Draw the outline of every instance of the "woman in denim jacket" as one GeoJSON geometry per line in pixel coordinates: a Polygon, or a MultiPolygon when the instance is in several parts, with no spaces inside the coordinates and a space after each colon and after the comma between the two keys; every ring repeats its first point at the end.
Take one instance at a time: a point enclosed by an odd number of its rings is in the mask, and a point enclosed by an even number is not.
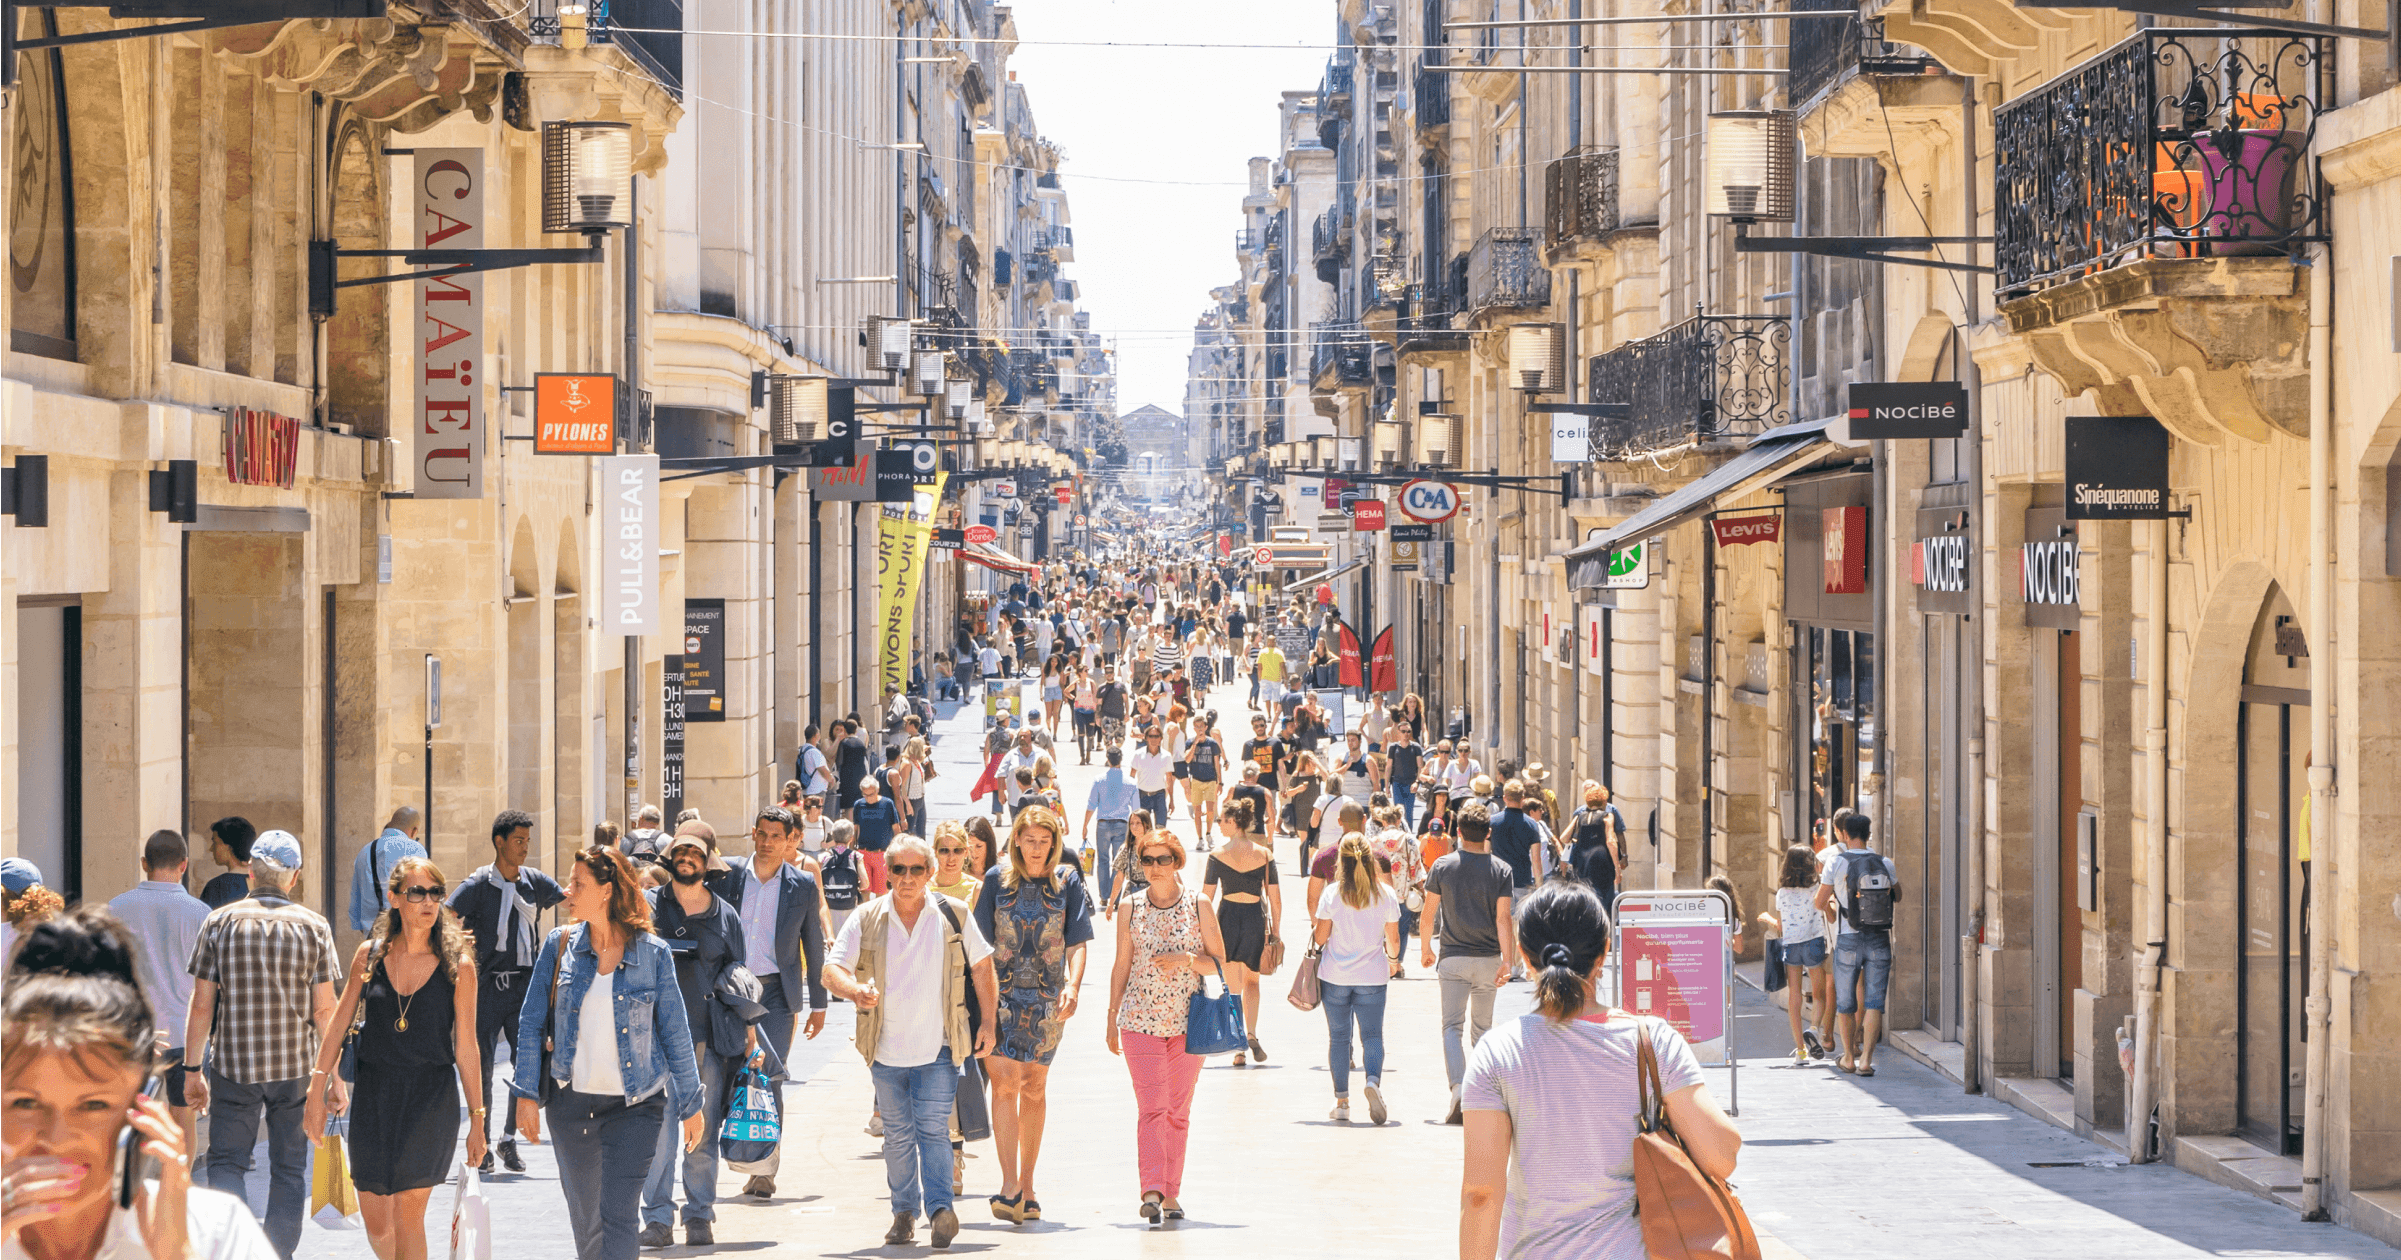
{"type": "Polygon", "coordinates": [[[556,1088],[545,1105],[579,1260],[635,1260],[641,1195],[655,1154],[660,1126],[672,1115],[681,1120],[686,1151],[708,1139],[690,1029],[669,949],[650,929],[650,908],[630,862],[614,848],[592,847],[576,853],[563,907],[578,925],[551,932],[536,960],[514,1043],[518,1125],[531,1141],[541,1138],[536,1086],[556,1088]],[[589,1025],[600,1035],[615,1027],[615,1040],[590,1043],[602,1052],[584,1055],[581,1032],[589,1025]]]}

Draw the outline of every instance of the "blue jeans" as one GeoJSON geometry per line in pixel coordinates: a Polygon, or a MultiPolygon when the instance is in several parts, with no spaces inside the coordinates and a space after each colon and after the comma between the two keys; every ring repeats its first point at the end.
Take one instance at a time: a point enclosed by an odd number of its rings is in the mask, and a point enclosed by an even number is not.
{"type": "Polygon", "coordinates": [[[1107,899],[1111,885],[1112,865],[1126,839],[1129,829],[1129,820],[1104,819],[1097,820],[1095,827],[1095,842],[1096,846],[1094,872],[1103,900],[1107,899]]]}
{"type": "Polygon", "coordinates": [[[684,1222],[713,1221],[719,1168],[717,1132],[726,1112],[726,1090],[737,1062],[698,1046],[695,1061],[703,1093],[704,1140],[695,1151],[682,1150],[682,1125],[661,1123],[647,1181],[642,1194],[641,1215],[645,1224],[671,1225],[675,1217],[675,1189],[679,1168],[685,1196],[684,1222]]]}
{"type": "Polygon", "coordinates": [[[647,1180],[662,1128],[678,1133],[681,1124],[668,1122],[665,1089],[629,1107],[622,1095],[599,1095],[561,1088],[544,1110],[546,1133],[555,1150],[561,1189],[573,1230],[578,1260],[630,1260],[638,1254],[637,1239],[643,1186],[647,1180]]]}
{"type": "Polygon", "coordinates": [[[1890,935],[1883,931],[1839,934],[1834,954],[1834,977],[1837,1014],[1852,1014],[1862,1005],[1869,1011],[1884,1011],[1892,958],[1890,935]],[[1854,993],[1854,985],[1863,978],[1864,993],[1854,993]]]}
{"type": "Polygon", "coordinates": [[[1329,1065],[1335,1095],[1348,1096],[1353,1023],[1355,1019],[1363,1046],[1365,1083],[1372,1087],[1380,1084],[1384,1053],[1383,1027],[1387,985],[1321,984],[1322,1002],[1330,1028],[1329,1065]]]}
{"type": "Polygon", "coordinates": [[[883,1148],[892,1213],[914,1215],[921,1211],[929,1219],[952,1206],[951,1175],[954,1155],[949,1140],[949,1127],[960,1075],[946,1046],[932,1063],[908,1068],[870,1064],[878,1113],[884,1125],[883,1148]]]}
{"type": "Polygon", "coordinates": [[[292,1258],[300,1240],[309,1195],[311,1147],[303,1129],[305,1091],[311,1077],[260,1083],[238,1083],[222,1075],[212,1063],[206,1070],[211,1125],[203,1185],[246,1199],[245,1182],[252,1165],[262,1118],[266,1124],[270,1163],[269,1196],[263,1227],[269,1242],[284,1260],[292,1258]]]}
{"type": "Polygon", "coordinates": [[[1164,789],[1157,792],[1142,791],[1138,793],[1141,808],[1150,814],[1155,826],[1164,827],[1168,823],[1170,792],[1164,789]]]}
{"type": "Polygon", "coordinates": [[[1408,829],[1414,834],[1416,827],[1415,811],[1417,804],[1413,784],[1397,784],[1392,787],[1391,792],[1394,802],[1402,808],[1408,829]]]}

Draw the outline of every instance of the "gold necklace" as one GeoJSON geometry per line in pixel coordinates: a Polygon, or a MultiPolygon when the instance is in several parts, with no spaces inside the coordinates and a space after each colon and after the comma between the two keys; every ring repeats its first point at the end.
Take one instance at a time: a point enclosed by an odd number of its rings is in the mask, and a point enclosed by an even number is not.
{"type": "MultiPolygon", "coordinates": [[[[395,995],[400,1011],[394,1023],[396,1031],[405,1032],[408,1027],[408,1012],[417,993],[402,995],[395,989],[395,995]]],[[[422,992],[422,987],[416,992],[422,992]]]]}

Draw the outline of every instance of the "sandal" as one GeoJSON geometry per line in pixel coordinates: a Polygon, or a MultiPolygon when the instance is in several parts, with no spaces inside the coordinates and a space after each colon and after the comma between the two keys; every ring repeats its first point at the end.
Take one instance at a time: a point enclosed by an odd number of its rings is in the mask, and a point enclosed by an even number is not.
{"type": "Polygon", "coordinates": [[[1164,1208],[1164,1217],[1169,1220],[1181,1220],[1185,1218],[1184,1209],[1180,1206],[1164,1208]]]}
{"type": "Polygon", "coordinates": [[[1028,1196],[1023,1198],[1017,1219],[1021,1223],[1028,1221],[1038,1221],[1042,1219],[1041,1208],[1039,1202],[1028,1196]]]}
{"type": "Polygon", "coordinates": [[[1156,1225],[1161,1221],[1161,1203],[1164,1197],[1158,1192],[1145,1192],[1138,1213],[1151,1224],[1156,1225]]]}
{"type": "Polygon", "coordinates": [[[1020,1223],[1024,1220],[1021,1204],[1021,1196],[1005,1196],[994,1194],[988,1200],[994,1219],[1020,1223]]]}
{"type": "Polygon", "coordinates": [[[1269,1059],[1257,1037],[1253,1036],[1248,1039],[1248,1049],[1251,1056],[1256,1062],[1264,1063],[1269,1059]]]}
{"type": "Polygon", "coordinates": [[[1876,1074],[1873,1065],[1863,1064],[1854,1069],[1854,1074],[1860,1077],[1872,1077],[1876,1074]]]}
{"type": "Polygon", "coordinates": [[[1233,1057],[1232,1066],[1239,1068],[1247,1066],[1245,1052],[1237,1051],[1233,1057]]]}

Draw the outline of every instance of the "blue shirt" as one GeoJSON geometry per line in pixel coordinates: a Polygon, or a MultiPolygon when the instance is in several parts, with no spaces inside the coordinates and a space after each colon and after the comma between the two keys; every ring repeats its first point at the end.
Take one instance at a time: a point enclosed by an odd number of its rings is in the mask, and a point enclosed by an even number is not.
{"type": "Polygon", "coordinates": [[[386,892],[391,871],[404,857],[428,857],[427,850],[417,841],[395,829],[385,829],[373,843],[363,847],[355,860],[349,895],[348,918],[351,929],[363,933],[372,929],[376,915],[386,907],[386,892]]]}
{"type": "Polygon", "coordinates": [[[897,808],[890,799],[881,795],[872,803],[862,799],[853,807],[852,819],[858,830],[857,849],[868,852],[880,852],[888,847],[899,820],[897,808]]]}
{"type": "Polygon", "coordinates": [[[1103,820],[1126,821],[1139,803],[1138,788],[1126,776],[1122,767],[1111,767],[1092,785],[1088,796],[1087,811],[1096,813],[1103,820]]]}
{"type": "Polygon", "coordinates": [[[167,1031],[170,1047],[182,1047],[193,980],[186,968],[211,908],[177,882],[146,880],[108,902],[108,911],[122,921],[140,945],[136,968],[160,1028],[167,1031]]]}

